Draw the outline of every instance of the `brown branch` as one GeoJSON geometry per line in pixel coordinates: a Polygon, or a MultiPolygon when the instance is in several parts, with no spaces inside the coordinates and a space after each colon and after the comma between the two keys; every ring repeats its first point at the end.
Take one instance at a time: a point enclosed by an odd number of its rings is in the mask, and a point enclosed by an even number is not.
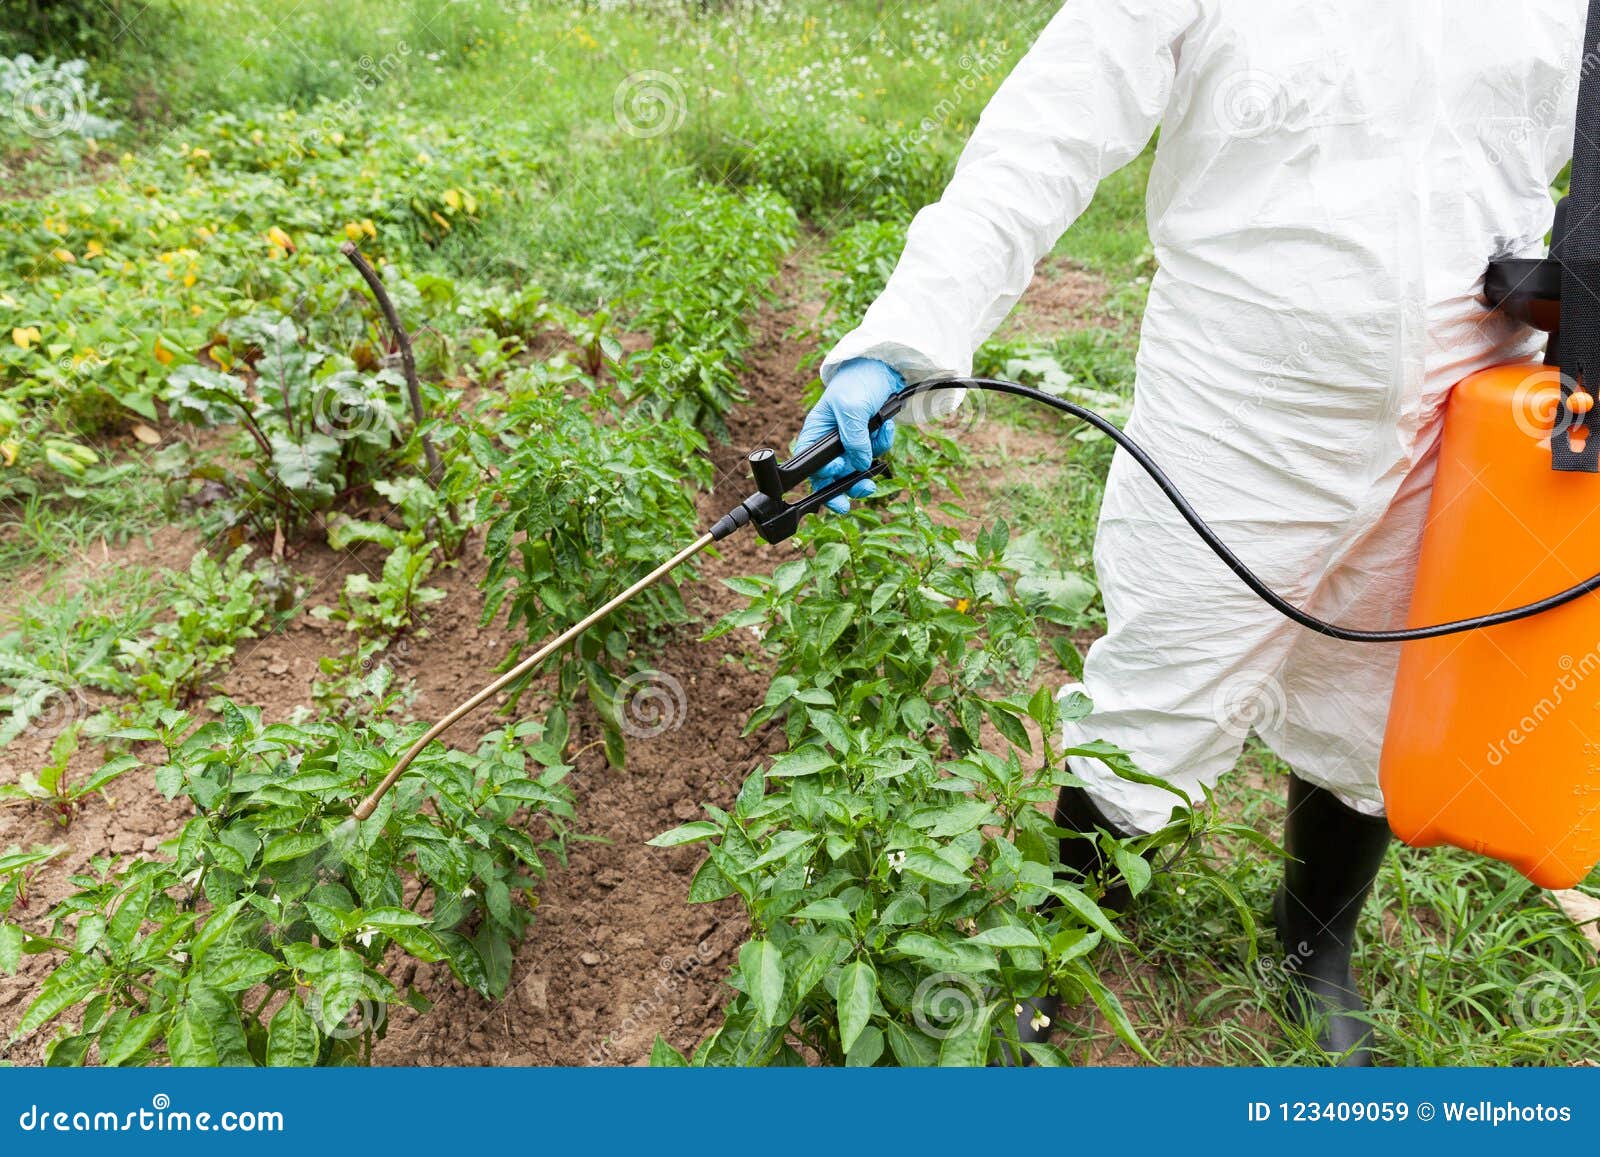
{"type": "MultiPolygon", "coordinates": [[[[411,341],[379,276],[361,254],[354,242],[346,241],[340,247],[341,252],[350,260],[372,291],[387,324],[393,334],[401,356],[403,370],[414,420],[419,429],[423,424],[425,417],[411,341]]],[[[422,441],[431,484],[437,486],[443,471],[441,459],[431,441],[424,434],[422,441]]]]}

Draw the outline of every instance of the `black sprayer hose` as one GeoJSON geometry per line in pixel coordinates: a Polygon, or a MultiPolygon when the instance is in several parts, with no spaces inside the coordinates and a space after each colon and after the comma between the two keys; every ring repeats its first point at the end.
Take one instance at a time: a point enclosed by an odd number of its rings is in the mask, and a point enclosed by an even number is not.
{"type": "Polygon", "coordinates": [[[1600,573],[1564,590],[1522,606],[1434,625],[1388,630],[1360,630],[1329,623],[1291,604],[1260,579],[1223,541],[1190,504],[1173,481],[1142,446],[1118,426],[1096,412],[1036,388],[1003,380],[980,378],[930,380],[902,390],[894,400],[902,403],[914,395],[949,389],[975,389],[1025,398],[1076,417],[1108,436],[1146,472],[1206,546],[1260,599],[1286,618],[1322,635],[1350,642],[1399,642],[1437,637],[1514,622],[1560,607],[1600,588],[1600,573]]]}

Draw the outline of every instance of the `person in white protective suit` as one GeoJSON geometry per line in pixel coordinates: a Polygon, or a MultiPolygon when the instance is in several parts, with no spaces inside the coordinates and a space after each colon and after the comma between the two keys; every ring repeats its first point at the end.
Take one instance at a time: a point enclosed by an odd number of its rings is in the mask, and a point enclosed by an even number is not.
{"type": "MultiPolygon", "coordinates": [[[[827,387],[796,445],[839,429],[848,450],[818,480],[860,468],[893,437],[881,431],[870,449],[865,420],[903,383],[970,373],[974,352],[1025,291],[1037,263],[1088,204],[1098,181],[1139,154],[1161,128],[1146,200],[1157,266],[1144,314],[1130,427],[1227,543],[1270,585],[1322,619],[1376,629],[1403,625],[1449,387],[1477,369],[1530,356],[1541,335],[1486,310],[1479,293],[1490,258],[1541,254],[1553,213],[1549,186],[1570,156],[1585,0],[1343,0],[1070,0],[990,101],[941,200],[918,213],[887,288],[821,365],[827,387]]],[[[1291,856],[1274,912],[1297,998],[1291,1008],[1344,1063],[1369,1064],[1368,1029],[1349,969],[1351,938],[1389,837],[1376,773],[1398,648],[1327,640],[1270,612],[1197,539],[1147,477],[1119,450],[1110,471],[1094,556],[1109,629],[1088,651],[1083,679],[1095,709],[1077,735],[1113,741],[1194,801],[1234,765],[1251,729],[1293,768],[1285,840],[1291,856]]],[[[1063,791],[1058,823],[1071,832],[1148,833],[1169,820],[1174,795],[1117,777],[1095,760],[1073,761],[1088,791],[1063,791]]],[[[1063,867],[1089,875],[1099,866],[1092,839],[1062,839],[1063,867]]]]}

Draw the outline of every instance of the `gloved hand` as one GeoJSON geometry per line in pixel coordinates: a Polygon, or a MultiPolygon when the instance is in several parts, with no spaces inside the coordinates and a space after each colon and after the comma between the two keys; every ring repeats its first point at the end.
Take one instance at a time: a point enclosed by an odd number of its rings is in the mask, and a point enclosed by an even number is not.
{"type": "MultiPolygon", "coordinates": [[[[810,480],[815,491],[848,474],[867,469],[874,458],[888,452],[894,439],[894,420],[889,420],[869,436],[868,422],[890,397],[906,386],[903,377],[887,363],[869,358],[855,358],[840,364],[815,407],[811,410],[793,447],[796,452],[826,437],[837,428],[845,453],[820,469],[810,480]]],[[[827,508],[837,513],[849,512],[849,497],[866,498],[876,491],[875,483],[865,478],[844,494],[827,501],[827,508]]]]}

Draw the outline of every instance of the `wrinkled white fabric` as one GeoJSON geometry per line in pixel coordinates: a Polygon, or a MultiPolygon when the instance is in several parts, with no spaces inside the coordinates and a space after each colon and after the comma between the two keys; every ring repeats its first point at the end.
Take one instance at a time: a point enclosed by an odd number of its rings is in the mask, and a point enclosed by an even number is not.
{"type": "MultiPolygon", "coordinates": [[[[1476,369],[1537,353],[1542,335],[1486,313],[1479,297],[1484,266],[1494,256],[1541,254],[1553,208],[1547,187],[1570,156],[1584,0],[1323,0],[1070,0],[991,100],[941,200],[918,213],[893,278],[861,323],[824,361],[823,376],[849,357],[880,357],[913,381],[970,372],[972,354],[1022,294],[1038,261],[1087,205],[1099,180],[1137,155],[1161,127],[1146,200],[1157,265],[1143,321],[1131,428],[1240,557],[1289,599],[1339,624],[1378,628],[1402,625],[1430,488],[1443,402],[1451,385],[1476,369]]],[[[1075,734],[1109,739],[1194,799],[1234,764],[1251,729],[1295,769],[1370,815],[1382,813],[1376,770],[1398,649],[1327,640],[1285,621],[1250,594],[1196,539],[1133,461],[1118,453],[1106,490],[1095,555],[1109,631],[1088,653],[1084,680],[1097,709],[1075,734]]],[[[1132,831],[1149,831],[1167,819],[1174,797],[1075,760],[1109,818],[1132,831]]]]}

